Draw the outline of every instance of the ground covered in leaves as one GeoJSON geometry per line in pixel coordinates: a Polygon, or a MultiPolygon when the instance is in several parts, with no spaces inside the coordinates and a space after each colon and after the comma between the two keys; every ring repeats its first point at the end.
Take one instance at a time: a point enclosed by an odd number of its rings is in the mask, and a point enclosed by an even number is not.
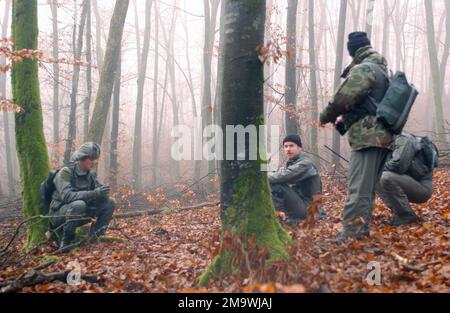
{"type": "MultiPolygon", "coordinates": [[[[294,244],[288,248],[292,257],[289,261],[275,263],[261,271],[259,256],[265,252],[250,247],[248,254],[250,262],[246,264],[243,275],[212,281],[208,288],[199,288],[195,280],[205,269],[219,248],[220,220],[218,207],[196,209],[148,216],[114,220],[108,235],[118,237],[121,241],[86,244],[68,253],[59,255],[57,259],[51,257],[56,245],[46,244],[25,254],[20,249],[23,244],[24,234],[20,235],[0,258],[0,287],[9,281],[50,260],[54,263],[42,270],[47,273],[65,271],[71,262],[77,261],[83,274],[98,275],[100,281],[96,283],[83,281],[76,287],[57,281],[21,288],[22,292],[242,292],[450,292],[450,169],[436,171],[434,185],[435,193],[428,203],[412,206],[422,219],[421,223],[394,228],[385,224],[390,218],[389,210],[378,200],[373,216],[371,239],[339,245],[328,242],[340,231],[342,209],[346,194],[345,181],[324,177],[326,219],[318,220],[312,230],[301,225],[287,228],[294,239],[294,244]],[[380,285],[368,285],[366,278],[374,268],[368,265],[375,260],[380,266],[380,285]]],[[[2,250],[7,245],[21,220],[1,221],[0,236],[2,250]]]]}

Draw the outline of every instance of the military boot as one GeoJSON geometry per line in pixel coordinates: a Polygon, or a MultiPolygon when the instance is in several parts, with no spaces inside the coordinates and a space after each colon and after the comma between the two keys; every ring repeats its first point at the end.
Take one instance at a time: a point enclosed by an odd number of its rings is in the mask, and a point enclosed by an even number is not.
{"type": "Polygon", "coordinates": [[[69,251],[75,238],[75,234],[73,231],[69,230],[64,230],[63,238],[60,243],[59,250],[64,253],[69,251]]]}

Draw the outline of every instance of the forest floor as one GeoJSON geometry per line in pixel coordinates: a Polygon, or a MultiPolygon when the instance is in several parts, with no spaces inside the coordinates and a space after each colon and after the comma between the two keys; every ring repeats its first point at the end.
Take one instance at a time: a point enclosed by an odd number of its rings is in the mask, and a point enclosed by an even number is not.
{"type": "MultiPolygon", "coordinates": [[[[342,210],[346,195],[345,181],[340,182],[324,176],[325,201],[324,206],[327,216],[317,222],[313,230],[307,230],[304,226],[286,227],[294,239],[294,244],[288,248],[292,257],[289,261],[275,263],[263,271],[252,269],[250,264],[246,275],[213,281],[208,288],[199,288],[195,280],[207,267],[213,255],[219,250],[220,212],[218,207],[204,208],[148,216],[114,220],[107,235],[122,238],[118,242],[86,244],[67,253],[58,255],[58,259],[49,257],[57,248],[55,244],[48,243],[26,254],[21,249],[26,237],[22,230],[5,255],[0,257],[0,286],[49,260],[55,262],[41,271],[48,273],[64,271],[70,262],[78,261],[82,274],[99,275],[100,283],[82,281],[79,285],[73,286],[57,281],[21,288],[19,292],[450,292],[450,169],[441,169],[435,173],[433,198],[425,204],[412,206],[422,219],[421,223],[393,228],[385,223],[391,218],[388,210],[378,199],[371,226],[371,237],[363,241],[352,241],[343,245],[338,245],[328,242],[340,231],[342,210]],[[376,260],[380,266],[380,284],[370,285],[366,279],[373,268],[368,264],[376,260]]],[[[21,219],[0,221],[0,244],[3,249],[11,239],[21,219]]]]}

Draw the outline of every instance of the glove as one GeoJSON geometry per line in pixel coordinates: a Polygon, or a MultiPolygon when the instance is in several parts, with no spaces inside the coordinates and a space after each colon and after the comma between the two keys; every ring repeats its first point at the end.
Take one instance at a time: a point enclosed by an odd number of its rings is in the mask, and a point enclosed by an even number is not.
{"type": "Polygon", "coordinates": [[[98,187],[92,191],[94,192],[93,193],[96,198],[107,197],[110,195],[110,187],[108,186],[100,186],[102,187],[98,187]]]}
{"type": "Polygon", "coordinates": [[[327,118],[325,114],[325,112],[321,112],[320,115],[319,120],[320,118],[320,123],[321,125],[325,125],[330,122],[327,118]]]}

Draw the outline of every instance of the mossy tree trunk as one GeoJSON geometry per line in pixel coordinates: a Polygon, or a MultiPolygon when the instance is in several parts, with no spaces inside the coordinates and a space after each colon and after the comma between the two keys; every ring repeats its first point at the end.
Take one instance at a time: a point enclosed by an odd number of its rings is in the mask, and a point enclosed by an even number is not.
{"type": "MultiPolygon", "coordinates": [[[[225,133],[223,142],[226,143],[228,136],[225,131],[227,125],[235,126],[240,125],[245,127],[254,125],[257,129],[264,123],[263,100],[263,66],[258,57],[257,46],[264,44],[265,0],[234,0],[226,2],[224,11],[225,17],[223,60],[223,73],[218,79],[222,82],[221,98],[221,126],[225,133]]],[[[269,259],[275,260],[289,257],[284,245],[291,239],[278,222],[272,204],[271,194],[266,172],[261,171],[262,155],[260,154],[258,160],[251,160],[250,155],[251,145],[256,143],[245,139],[245,150],[238,148],[234,149],[232,160],[221,161],[221,208],[222,234],[230,234],[235,238],[242,238],[244,245],[250,237],[254,237],[259,248],[267,248],[270,254],[269,259]],[[243,160],[238,160],[238,156],[246,155],[243,160]]],[[[212,276],[219,277],[238,270],[241,261],[234,251],[227,249],[223,235],[221,250],[205,273],[199,279],[200,285],[205,285],[212,276]]],[[[224,156],[229,148],[224,144],[224,156]]],[[[257,130],[259,137],[264,135],[257,130]]]]}
{"type": "MultiPolygon", "coordinates": [[[[49,170],[49,162],[43,129],[43,121],[38,76],[38,68],[37,61],[24,58],[23,62],[18,62],[13,64],[11,76],[12,77],[13,99],[15,103],[22,107],[23,111],[15,114],[16,127],[15,127],[18,156],[20,167],[20,179],[24,213],[25,219],[47,213],[40,210],[39,205],[39,191],[40,183],[45,179],[49,170]]],[[[37,15],[37,0],[14,0],[12,16],[12,35],[15,41],[14,50],[29,49],[37,49],[38,26],[37,15]]],[[[26,248],[29,248],[45,240],[45,234],[48,222],[44,219],[38,219],[28,224],[26,248]]]]}

